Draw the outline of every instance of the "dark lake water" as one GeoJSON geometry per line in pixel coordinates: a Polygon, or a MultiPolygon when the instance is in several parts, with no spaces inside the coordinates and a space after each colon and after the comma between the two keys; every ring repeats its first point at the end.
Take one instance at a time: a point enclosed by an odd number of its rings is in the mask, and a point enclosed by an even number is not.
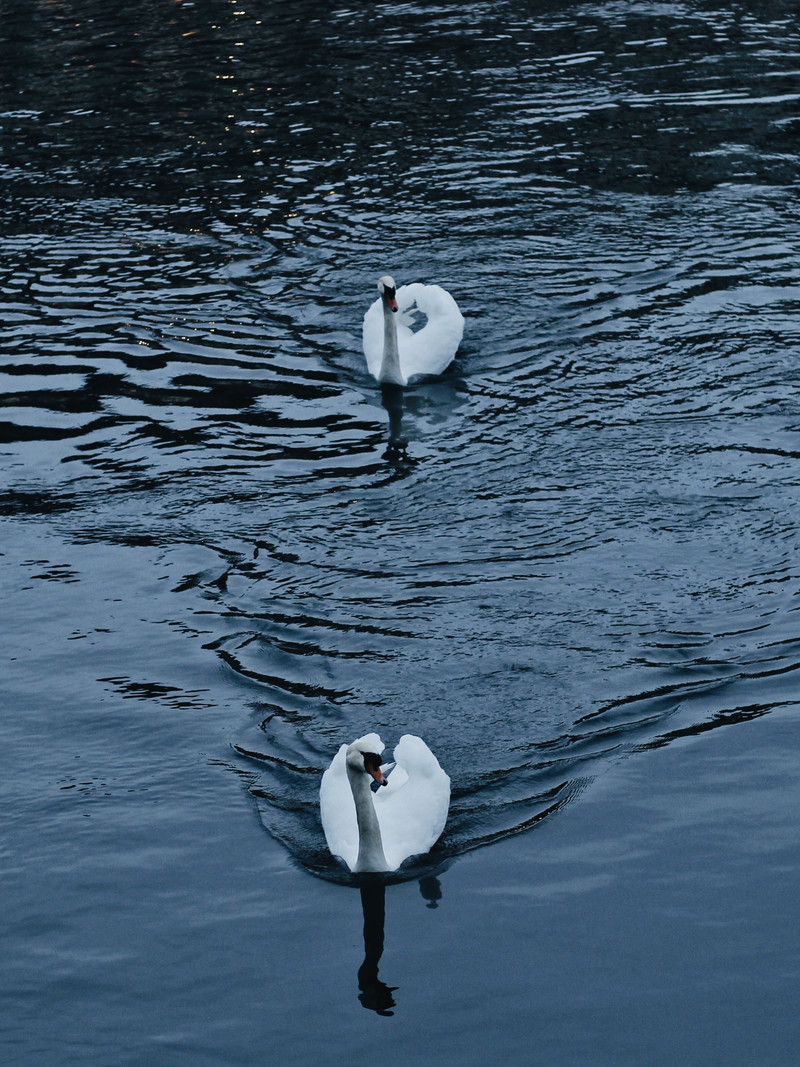
{"type": "Polygon", "coordinates": [[[789,1064],[800,1059],[800,529],[800,14],[790,2],[376,4],[234,3],[223,0],[8,0],[1,5],[0,172],[0,569],[3,603],[0,1049],[5,1064],[340,1064],[378,1056],[403,1064],[789,1064]],[[435,852],[398,882],[362,895],[327,852],[318,816],[318,779],[340,744],[375,728],[391,747],[404,731],[424,736],[454,782],[449,821],[435,852]],[[444,377],[408,387],[397,410],[365,372],[360,322],[381,274],[446,286],[467,320],[459,356],[444,377]],[[392,418],[409,442],[405,457],[386,449],[392,418]]]}

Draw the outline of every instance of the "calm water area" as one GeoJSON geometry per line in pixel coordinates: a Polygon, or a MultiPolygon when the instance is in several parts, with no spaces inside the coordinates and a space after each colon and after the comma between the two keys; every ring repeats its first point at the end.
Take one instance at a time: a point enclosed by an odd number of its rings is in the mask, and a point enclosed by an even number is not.
{"type": "Polygon", "coordinates": [[[2,0],[0,106],[0,592],[2,596],[0,901],[0,1060],[7,1065],[334,1065],[379,1059],[403,1065],[784,1065],[800,1062],[800,11],[786,0],[310,4],[305,0],[2,0]],[[450,818],[433,853],[384,883],[362,887],[327,852],[319,818],[318,781],[340,744],[375,729],[390,748],[405,731],[423,736],[453,780],[450,818]],[[464,342],[448,372],[386,397],[365,370],[360,323],[384,274],[447,287],[465,315],[464,342]],[[408,439],[406,454],[386,447],[391,431],[408,439]]]}

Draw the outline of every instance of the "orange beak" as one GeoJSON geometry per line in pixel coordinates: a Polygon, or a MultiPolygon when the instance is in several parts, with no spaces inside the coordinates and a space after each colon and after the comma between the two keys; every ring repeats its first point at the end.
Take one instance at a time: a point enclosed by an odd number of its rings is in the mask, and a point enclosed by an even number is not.
{"type": "Polygon", "coordinates": [[[383,774],[378,756],[367,752],[364,757],[364,765],[366,770],[379,786],[388,784],[387,780],[383,774]]]}
{"type": "Polygon", "coordinates": [[[378,785],[385,786],[389,784],[387,780],[379,768],[374,770],[370,769],[369,773],[378,784],[378,785]]]}

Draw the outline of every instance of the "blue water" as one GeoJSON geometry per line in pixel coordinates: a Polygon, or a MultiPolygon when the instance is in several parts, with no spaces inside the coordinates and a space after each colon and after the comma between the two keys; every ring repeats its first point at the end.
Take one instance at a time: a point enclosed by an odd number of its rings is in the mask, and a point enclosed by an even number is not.
{"type": "Polygon", "coordinates": [[[0,29],[11,58],[0,84],[1,170],[0,577],[4,605],[1,1049],[7,1063],[337,1063],[384,1053],[411,1063],[449,1062],[787,1064],[800,1053],[796,1005],[798,829],[798,353],[798,16],[791,5],[373,5],[366,10],[149,2],[134,8],[87,2],[12,6],[0,29]],[[423,735],[454,782],[449,824],[431,855],[380,891],[362,894],[326,849],[318,814],[318,779],[340,744],[375,728],[391,748],[403,731],[423,735]],[[364,369],[359,323],[385,273],[446,286],[466,317],[465,339],[449,372],[388,402],[364,369]],[[407,453],[386,449],[399,420],[407,453]]]}

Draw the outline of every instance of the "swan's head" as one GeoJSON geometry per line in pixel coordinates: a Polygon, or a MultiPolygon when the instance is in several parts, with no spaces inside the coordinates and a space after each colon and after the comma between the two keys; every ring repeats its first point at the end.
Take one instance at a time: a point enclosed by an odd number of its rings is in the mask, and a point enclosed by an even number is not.
{"type": "Polygon", "coordinates": [[[361,740],[355,742],[348,747],[346,755],[346,761],[348,772],[358,774],[367,774],[379,785],[388,785],[387,781],[381,769],[381,761],[380,754],[374,751],[374,745],[366,740],[361,740]]]}
{"type": "Polygon", "coordinates": [[[396,286],[394,280],[391,276],[383,276],[378,280],[377,285],[378,290],[386,305],[395,313],[398,309],[396,298],[396,286]]]}

